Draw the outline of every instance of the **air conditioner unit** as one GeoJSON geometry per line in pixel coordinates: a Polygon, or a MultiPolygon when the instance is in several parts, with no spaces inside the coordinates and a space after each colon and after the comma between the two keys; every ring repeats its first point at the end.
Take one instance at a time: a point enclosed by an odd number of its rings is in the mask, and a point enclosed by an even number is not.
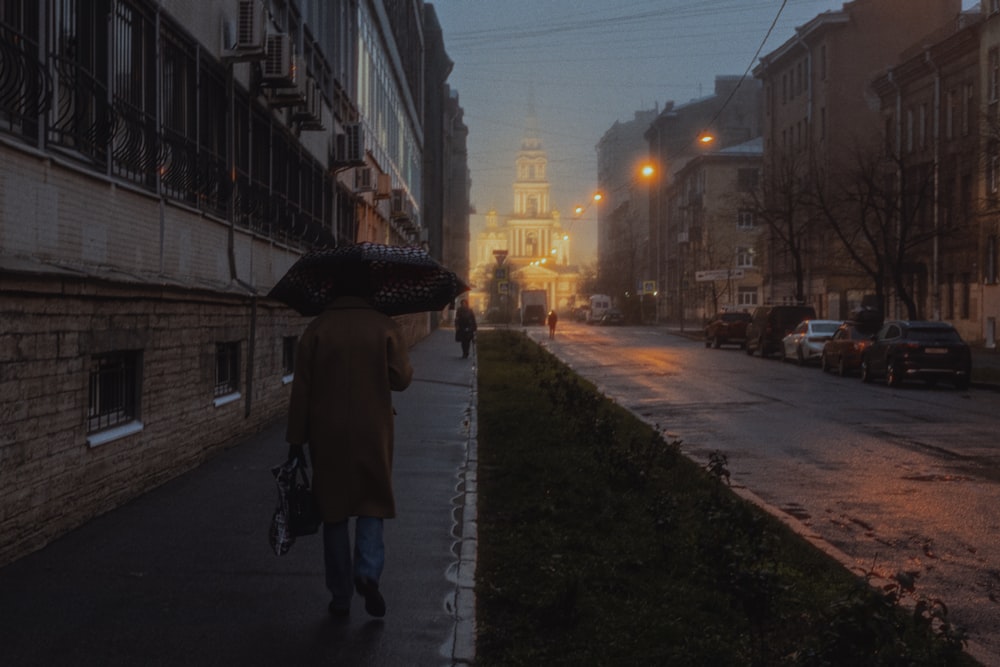
{"type": "Polygon", "coordinates": [[[304,101],[292,110],[292,120],[300,124],[301,129],[310,130],[322,130],[322,96],[317,82],[311,77],[306,77],[304,96],[304,101]]]}
{"type": "Polygon", "coordinates": [[[343,133],[337,135],[335,161],[338,165],[349,166],[365,166],[365,146],[363,129],[360,123],[346,124],[343,133]]]}
{"type": "Polygon", "coordinates": [[[390,174],[379,173],[377,176],[377,182],[375,192],[376,199],[388,199],[392,193],[392,179],[390,174]]]}
{"type": "Polygon", "coordinates": [[[261,80],[264,85],[277,88],[294,88],[299,77],[306,72],[298,72],[299,63],[292,53],[292,42],[286,33],[267,34],[266,41],[265,57],[261,63],[261,80]]]}
{"type": "Polygon", "coordinates": [[[237,18],[233,20],[222,20],[222,53],[223,59],[231,61],[238,60],[258,60],[264,57],[265,53],[267,30],[267,10],[262,0],[235,0],[237,18]]]}
{"type": "Polygon", "coordinates": [[[373,174],[371,168],[366,167],[360,168],[355,171],[355,192],[357,193],[374,191],[373,174]]]}
{"type": "Polygon", "coordinates": [[[394,218],[402,218],[407,217],[407,206],[408,202],[405,191],[397,188],[392,190],[390,209],[390,215],[394,218]]]}

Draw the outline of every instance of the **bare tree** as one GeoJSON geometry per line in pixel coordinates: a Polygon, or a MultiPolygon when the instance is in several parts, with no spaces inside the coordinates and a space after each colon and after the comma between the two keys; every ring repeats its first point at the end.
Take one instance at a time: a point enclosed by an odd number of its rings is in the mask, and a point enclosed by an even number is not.
{"type": "MultiPolygon", "coordinates": [[[[772,245],[771,252],[776,255],[779,250],[787,253],[789,265],[783,268],[792,274],[795,286],[795,299],[799,302],[805,302],[805,283],[806,259],[810,250],[809,243],[810,207],[812,200],[809,190],[811,185],[803,159],[790,154],[779,154],[767,162],[761,178],[755,187],[749,189],[745,204],[753,213],[756,219],[767,227],[772,245]]],[[[772,270],[776,264],[772,256],[772,270]]]]}
{"type": "Polygon", "coordinates": [[[856,148],[853,153],[851,166],[837,170],[811,169],[815,179],[810,189],[811,207],[838,239],[849,259],[869,277],[880,304],[885,302],[886,289],[891,286],[895,295],[905,306],[909,319],[920,319],[920,309],[908,279],[920,267],[921,250],[940,232],[929,222],[933,204],[934,170],[932,163],[908,158],[882,142],[880,147],[856,148]]]}

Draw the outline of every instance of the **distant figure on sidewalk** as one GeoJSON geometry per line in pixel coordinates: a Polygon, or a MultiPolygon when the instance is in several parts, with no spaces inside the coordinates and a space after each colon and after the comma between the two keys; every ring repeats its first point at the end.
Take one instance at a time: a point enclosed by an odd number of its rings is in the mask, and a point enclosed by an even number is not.
{"type": "Polygon", "coordinates": [[[555,335],[556,327],[558,320],[558,316],[555,310],[552,310],[548,313],[546,321],[548,325],[549,331],[549,340],[554,339],[555,335]]]}
{"type": "Polygon", "coordinates": [[[461,299],[459,307],[456,312],[455,321],[455,340],[461,343],[462,354],[462,358],[468,358],[470,349],[470,345],[475,335],[477,328],[476,318],[466,299],[461,299]]]}
{"type": "Polygon", "coordinates": [[[327,610],[336,617],[347,617],[354,589],[365,599],[365,609],[374,618],[385,615],[385,602],[378,587],[384,564],[383,520],[396,516],[392,480],[394,425],[391,391],[402,391],[411,383],[412,373],[407,346],[399,325],[358,296],[339,297],[306,328],[297,349],[286,436],[290,444],[289,455],[302,457],[302,446],[308,442],[313,468],[312,486],[323,518],[324,557],[327,587],[332,597],[327,610]],[[349,528],[349,518],[356,517],[353,560],[349,528]]]}

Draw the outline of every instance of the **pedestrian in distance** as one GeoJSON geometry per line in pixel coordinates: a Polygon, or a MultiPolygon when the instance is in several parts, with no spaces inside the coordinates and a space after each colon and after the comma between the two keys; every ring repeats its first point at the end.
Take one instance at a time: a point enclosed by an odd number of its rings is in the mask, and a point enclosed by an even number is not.
{"type": "Polygon", "coordinates": [[[548,325],[549,331],[549,339],[551,340],[555,338],[556,327],[558,320],[558,316],[555,310],[552,310],[548,313],[546,321],[548,325]]]}
{"type": "Polygon", "coordinates": [[[462,299],[456,312],[455,321],[455,340],[460,342],[462,351],[462,358],[468,358],[471,344],[474,338],[477,327],[475,314],[468,304],[467,299],[462,299]]]}
{"type": "Polygon", "coordinates": [[[392,481],[394,429],[391,392],[405,390],[412,380],[412,369],[401,326],[392,318],[376,310],[364,297],[363,278],[356,278],[356,289],[338,298],[308,325],[298,345],[288,414],[287,437],[290,458],[297,455],[303,461],[303,447],[307,442],[313,469],[312,486],[323,521],[325,584],[332,597],[327,610],[335,617],[348,617],[354,591],[364,598],[366,611],[373,617],[384,617],[387,608],[379,586],[385,560],[383,521],[394,517],[396,512],[392,481]],[[354,518],[354,544],[352,553],[349,521],[354,518]]]}

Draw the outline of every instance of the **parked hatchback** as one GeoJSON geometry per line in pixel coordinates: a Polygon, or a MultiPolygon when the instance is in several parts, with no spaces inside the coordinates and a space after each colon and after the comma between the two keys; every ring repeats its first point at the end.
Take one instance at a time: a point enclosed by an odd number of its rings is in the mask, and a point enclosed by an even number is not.
{"type": "Polygon", "coordinates": [[[845,321],[837,330],[831,339],[825,343],[821,356],[820,364],[823,371],[835,370],[839,376],[844,376],[860,368],[864,351],[871,343],[873,332],[860,323],[853,321],[845,321]]]}
{"type": "Polygon", "coordinates": [[[969,386],[971,367],[971,350],[951,324],[943,322],[929,321],[888,321],[874,337],[862,356],[861,375],[863,381],[869,382],[878,377],[884,377],[888,386],[897,386],[909,379],[920,379],[932,384],[940,380],[952,383],[961,391],[969,386]]]}
{"type": "Polygon", "coordinates": [[[779,306],[763,306],[756,308],[747,329],[746,352],[751,355],[758,351],[761,357],[765,357],[781,349],[781,341],[787,335],[802,321],[816,318],[815,310],[810,306],[797,306],[781,305],[779,306]]]}
{"type": "Polygon", "coordinates": [[[717,314],[707,323],[705,330],[705,347],[713,347],[717,349],[724,344],[737,344],[742,346],[745,342],[747,327],[751,319],[751,314],[744,312],[731,312],[725,311],[717,314]]]}
{"type": "Polygon", "coordinates": [[[825,320],[811,319],[800,322],[793,331],[782,339],[780,352],[782,359],[793,359],[800,365],[819,360],[826,342],[830,340],[842,322],[835,320],[825,320]]]}

